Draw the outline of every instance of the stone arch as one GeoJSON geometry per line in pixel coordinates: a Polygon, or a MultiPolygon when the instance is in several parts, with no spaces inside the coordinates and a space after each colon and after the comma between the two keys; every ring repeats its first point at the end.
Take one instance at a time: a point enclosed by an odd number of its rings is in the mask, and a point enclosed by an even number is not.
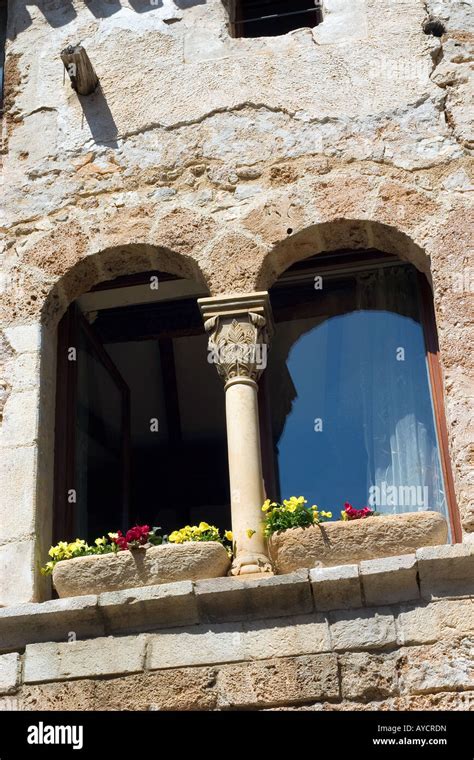
{"type": "Polygon", "coordinates": [[[268,289],[283,271],[294,263],[319,253],[345,249],[375,249],[385,253],[393,254],[412,264],[420,271],[424,273],[431,285],[430,259],[426,251],[405,233],[393,226],[372,220],[338,218],[308,226],[295,233],[289,228],[287,238],[279,241],[272,247],[261,261],[261,265],[256,277],[256,290],[268,289]]]}
{"type": "Polygon", "coordinates": [[[130,245],[114,246],[90,254],[76,261],[53,285],[45,300],[41,310],[41,322],[53,328],[59,321],[69,305],[81,295],[97,284],[121,276],[151,271],[159,271],[185,278],[192,279],[209,291],[209,286],[196,260],[187,255],[165,248],[144,244],[128,244],[130,245]]]}
{"type": "Polygon", "coordinates": [[[8,371],[12,378],[18,375],[17,366],[21,366],[23,378],[21,384],[11,383],[4,389],[5,413],[0,432],[5,460],[12,471],[12,477],[4,488],[5,503],[23,504],[21,513],[4,522],[0,535],[4,542],[0,549],[0,605],[18,601],[42,601],[50,596],[49,581],[40,575],[39,570],[44,563],[51,542],[54,469],[54,451],[57,325],[70,304],[96,284],[123,275],[152,271],[159,271],[193,279],[209,292],[208,282],[197,261],[192,258],[191,246],[185,250],[139,242],[112,245],[96,250],[82,233],[74,229],[60,238],[52,233],[26,252],[22,271],[11,270],[9,297],[5,310],[5,327],[2,339],[7,342],[3,353],[8,359],[8,371]],[[18,569],[18,582],[13,585],[7,568],[13,561],[18,569]]]}

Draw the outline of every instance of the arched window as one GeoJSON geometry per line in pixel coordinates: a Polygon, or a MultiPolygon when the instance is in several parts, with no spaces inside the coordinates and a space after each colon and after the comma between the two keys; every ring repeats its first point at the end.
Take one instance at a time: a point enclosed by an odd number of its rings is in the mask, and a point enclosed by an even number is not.
{"type": "Polygon", "coordinates": [[[230,526],[225,412],[222,384],[214,368],[207,360],[207,340],[196,298],[207,293],[194,282],[161,273],[148,273],[114,279],[95,287],[72,304],[59,326],[56,419],[54,541],[79,537],[91,539],[119,528],[123,530],[137,523],[161,527],[165,533],[203,519],[224,529],[230,526]]]}
{"type": "Polygon", "coordinates": [[[269,291],[276,325],[264,381],[269,399],[262,416],[269,419],[265,461],[267,492],[277,498],[301,494],[338,517],[345,501],[359,508],[367,505],[384,514],[431,509],[451,518],[454,536],[458,529],[449,461],[446,447],[444,418],[436,390],[437,354],[431,299],[426,279],[412,266],[393,257],[375,253],[340,252],[328,255],[319,255],[291,267],[269,291]]]}
{"type": "Polygon", "coordinates": [[[225,0],[229,15],[231,35],[235,37],[247,37],[278,36],[303,27],[315,27],[322,19],[321,0],[225,0]]]}

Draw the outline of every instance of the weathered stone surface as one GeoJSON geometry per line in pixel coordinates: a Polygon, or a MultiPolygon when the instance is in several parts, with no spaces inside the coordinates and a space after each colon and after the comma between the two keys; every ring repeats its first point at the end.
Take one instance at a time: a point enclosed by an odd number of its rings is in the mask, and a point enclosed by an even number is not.
{"type": "Polygon", "coordinates": [[[447,537],[447,527],[444,518],[436,512],[418,512],[376,517],[350,521],[337,521],[303,529],[297,528],[274,534],[270,540],[271,553],[279,573],[287,573],[301,568],[314,567],[320,562],[325,566],[349,564],[363,560],[408,554],[423,546],[443,544],[447,537]]]}
{"type": "Polygon", "coordinates": [[[230,567],[230,560],[224,547],[219,542],[190,542],[179,545],[168,544],[144,550],[125,551],[106,555],[95,555],[59,562],[55,567],[53,573],[53,583],[60,596],[64,597],[113,591],[185,580],[194,580],[224,576],[230,567]]]}
{"type": "Polygon", "coordinates": [[[217,677],[218,705],[221,709],[262,707],[281,704],[295,704],[320,699],[337,699],[340,695],[337,662],[336,657],[330,653],[310,656],[269,660],[259,663],[247,663],[240,665],[228,665],[220,668],[217,677]]]}
{"type": "Polygon", "coordinates": [[[282,576],[271,576],[250,580],[246,579],[242,576],[217,579],[213,581],[199,581],[194,585],[201,619],[210,622],[242,620],[264,617],[274,617],[295,614],[302,614],[312,611],[313,603],[307,570],[282,576]]]}
{"type": "Polygon", "coordinates": [[[437,641],[440,635],[440,624],[435,604],[428,605],[422,603],[415,606],[403,606],[401,611],[398,616],[396,621],[398,634],[397,639],[400,644],[407,645],[425,643],[429,643],[437,641]]]}
{"type": "Polygon", "coordinates": [[[330,630],[332,645],[335,650],[380,649],[390,647],[396,643],[396,634],[394,617],[385,608],[375,609],[368,610],[364,609],[349,611],[329,612],[330,630]]]}
{"type": "Polygon", "coordinates": [[[9,483],[7,494],[3,489],[0,495],[0,542],[22,538],[28,538],[34,534],[34,512],[35,506],[34,489],[36,470],[36,448],[32,446],[2,449],[0,460],[0,483],[9,483]],[[10,509],[11,499],[15,505],[15,510],[10,509]]]}
{"type": "MultiPolygon", "coordinates": [[[[33,685],[28,684],[23,686],[18,696],[18,704],[17,709],[35,711],[39,710],[54,711],[58,710],[71,711],[91,711],[95,709],[95,696],[96,680],[80,679],[79,680],[33,685]]],[[[106,705],[96,709],[106,709],[106,705]]]]}
{"type": "Polygon", "coordinates": [[[105,632],[104,623],[98,609],[96,596],[84,596],[79,598],[60,600],[53,600],[40,604],[33,603],[7,607],[0,610],[0,651],[23,648],[26,644],[38,642],[68,641],[73,634],[77,639],[95,636],[103,636],[105,632]]]}
{"type": "MultiPolygon", "coordinates": [[[[2,440],[4,459],[0,513],[0,606],[47,598],[47,584],[37,575],[50,543],[53,464],[55,334],[58,321],[71,301],[100,280],[157,269],[193,279],[216,295],[270,288],[278,274],[306,256],[341,249],[381,249],[414,264],[433,284],[450,454],[463,530],[474,532],[474,481],[469,407],[473,361],[466,347],[473,343],[472,258],[472,42],[469,4],[435,0],[397,4],[384,0],[326,0],[322,25],[273,38],[231,39],[222,1],[153,3],[144,14],[129,4],[111,15],[109,2],[95,0],[94,15],[86,4],[76,3],[70,14],[60,2],[28,6],[28,24],[17,26],[7,46],[5,77],[5,141],[0,172],[6,190],[0,212],[2,267],[0,317],[5,336],[0,345],[0,407],[4,406],[2,440]],[[88,40],[101,82],[101,96],[82,103],[66,84],[61,88],[55,56],[68,37],[88,40]],[[422,33],[426,13],[442,17],[447,31],[441,39],[422,33]],[[51,328],[40,344],[41,325],[51,328]],[[145,76],[159,68],[160,77],[145,76]]],[[[195,662],[212,656],[256,658],[217,666],[172,667],[116,678],[109,673],[78,681],[89,655],[65,663],[70,681],[22,686],[20,695],[28,709],[215,709],[219,691],[224,708],[273,705],[330,710],[474,709],[468,671],[470,652],[456,637],[472,631],[472,600],[455,598],[472,594],[472,560],[460,548],[418,554],[423,602],[397,604],[414,591],[412,567],[384,575],[373,559],[417,550],[410,532],[389,528],[385,536],[354,540],[358,553],[333,563],[370,562],[363,572],[365,603],[393,604],[393,608],[361,610],[360,587],[354,573],[326,576],[318,595],[318,569],[311,579],[316,610],[329,609],[332,639],[340,659],[343,701],[319,658],[326,644],[326,624],[311,613],[308,583],[243,587],[196,594],[206,618],[236,622],[208,623],[201,650],[193,649],[189,625],[195,625],[192,596],[131,589],[130,596],[104,595],[99,606],[92,600],[72,609],[34,605],[0,621],[0,651],[19,649],[33,641],[66,641],[70,632],[82,638],[109,632],[176,625],[188,644],[181,656],[195,662]],[[393,691],[394,630],[391,611],[396,619],[402,696],[393,691]],[[308,622],[285,617],[305,611],[308,622]]],[[[169,661],[178,662],[178,629],[169,634],[169,661]]],[[[20,698],[19,693],[0,698],[0,709],[20,698]]],[[[44,670],[57,661],[56,649],[45,657],[44,670]]],[[[308,562],[332,565],[332,556],[308,562]]]]}
{"type": "Polygon", "coordinates": [[[418,605],[402,606],[401,610],[397,617],[398,640],[400,644],[407,645],[427,643],[431,643],[443,638],[464,634],[474,633],[474,599],[438,600],[431,603],[422,603],[418,605]]]}
{"type": "Polygon", "coordinates": [[[342,695],[344,699],[365,702],[385,699],[398,693],[397,660],[398,654],[378,655],[363,653],[353,653],[340,656],[339,660],[341,671],[342,695]]]}
{"type": "Polygon", "coordinates": [[[399,680],[401,693],[418,694],[432,693],[446,691],[474,690],[474,637],[459,640],[454,639],[442,641],[432,646],[410,647],[405,649],[399,665],[399,680]]]}
{"type": "Polygon", "coordinates": [[[343,565],[326,568],[315,568],[310,571],[310,577],[316,610],[322,611],[335,609],[356,608],[362,606],[361,588],[358,565],[343,565]]]}
{"type": "Polygon", "coordinates": [[[7,653],[9,654],[0,655],[0,695],[9,694],[14,693],[17,689],[19,683],[20,669],[20,658],[18,653],[7,653]]]}
{"type": "Polygon", "coordinates": [[[365,604],[368,606],[390,604],[419,598],[420,594],[417,579],[417,564],[415,554],[408,554],[394,557],[362,561],[359,568],[365,604]]]}
{"type": "Polygon", "coordinates": [[[419,574],[421,594],[424,598],[430,599],[446,595],[458,596],[463,594],[474,595],[474,545],[469,543],[442,546],[421,548],[416,553],[419,574]]]}
{"type": "Polygon", "coordinates": [[[24,683],[33,683],[110,675],[127,674],[143,670],[145,656],[146,636],[139,635],[126,637],[110,637],[98,638],[87,641],[72,641],[60,644],[49,643],[28,645],[25,650],[24,683]]]}
{"type": "Polygon", "coordinates": [[[320,711],[346,711],[350,712],[369,711],[373,712],[386,711],[390,712],[399,711],[472,711],[474,704],[474,692],[450,692],[425,695],[415,695],[389,698],[384,700],[364,703],[345,700],[341,703],[319,702],[312,705],[296,706],[284,708],[269,708],[275,710],[320,711]]]}
{"type": "Polygon", "coordinates": [[[3,423],[0,429],[0,444],[2,447],[27,446],[32,444],[37,440],[38,432],[38,410],[39,402],[38,389],[19,391],[17,394],[12,392],[8,398],[3,411],[3,423]]]}
{"type": "Polygon", "coordinates": [[[134,631],[193,624],[198,622],[198,614],[196,598],[193,592],[193,585],[191,581],[182,581],[153,587],[147,586],[138,588],[100,594],[98,598],[100,613],[103,617],[109,631],[113,632],[117,631],[128,632],[134,631]]]}
{"type": "Polygon", "coordinates": [[[190,629],[177,629],[150,636],[148,652],[147,667],[152,670],[173,667],[182,667],[230,662],[247,661],[331,651],[328,622],[322,615],[308,615],[291,618],[280,618],[273,620],[260,620],[252,622],[200,625],[190,629]]]}
{"type": "Polygon", "coordinates": [[[37,578],[35,572],[35,544],[34,539],[19,541],[14,541],[0,546],[0,576],[2,580],[0,584],[0,605],[15,605],[19,600],[26,601],[37,601],[37,578]],[[11,568],[15,569],[13,573],[11,568]]]}
{"type": "Polygon", "coordinates": [[[189,711],[196,710],[211,710],[216,707],[217,699],[216,679],[217,673],[216,668],[186,668],[139,674],[125,677],[97,681],[95,687],[94,710],[154,710],[158,711],[169,710],[189,711]]]}

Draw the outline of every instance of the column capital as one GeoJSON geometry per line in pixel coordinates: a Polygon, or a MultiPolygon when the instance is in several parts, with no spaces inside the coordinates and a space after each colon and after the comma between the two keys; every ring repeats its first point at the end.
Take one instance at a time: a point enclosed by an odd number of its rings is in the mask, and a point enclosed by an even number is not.
{"type": "Polygon", "coordinates": [[[274,327],[268,291],[248,293],[197,299],[204,321],[204,326],[209,335],[209,363],[215,363],[220,376],[228,383],[238,379],[245,379],[256,382],[267,365],[267,353],[270,340],[274,327]]]}

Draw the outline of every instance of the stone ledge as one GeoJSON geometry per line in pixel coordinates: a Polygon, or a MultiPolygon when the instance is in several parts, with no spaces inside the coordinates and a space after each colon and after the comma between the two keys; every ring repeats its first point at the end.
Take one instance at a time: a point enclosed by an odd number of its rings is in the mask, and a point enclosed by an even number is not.
{"type": "Polygon", "coordinates": [[[98,606],[108,632],[131,632],[195,624],[199,622],[197,601],[191,580],[174,583],[143,587],[120,591],[101,593],[98,598],[98,606]]]}
{"type": "Polygon", "coordinates": [[[205,622],[235,621],[309,613],[314,609],[310,585],[308,581],[308,571],[304,570],[280,576],[261,577],[257,580],[244,580],[244,576],[198,581],[195,585],[195,592],[198,602],[200,619],[205,622]]]}
{"type": "Polygon", "coordinates": [[[417,550],[416,555],[420,584],[421,596],[426,599],[433,599],[448,595],[465,595],[474,593],[474,543],[463,543],[462,544],[444,545],[422,548],[417,550]],[[470,580],[470,584],[465,582],[470,580]]]}
{"type": "Polygon", "coordinates": [[[195,625],[282,618],[334,611],[369,609],[374,605],[381,607],[388,605],[403,604],[396,630],[398,639],[404,643],[422,643],[434,640],[432,630],[449,630],[449,614],[441,611],[449,609],[449,597],[458,598],[474,594],[473,562],[474,546],[462,545],[423,548],[416,553],[416,562],[411,555],[362,562],[358,565],[346,565],[300,571],[286,575],[243,579],[225,577],[194,582],[185,581],[88,596],[74,597],[40,603],[29,603],[0,609],[0,653],[23,649],[28,644],[47,642],[66,642],[73,632],[75,639],[89,639],[116,633],[141,632],[195,625]],[[417,572],[420,578],[423,601],[413,609],[406,606],[407,600],[419,598],[417,572]]]}
{"type": "Polygon", "coordinates": [[[420,595],[417,579],[417,565],[415,553],[387,558],[362,561],[359,568],[361,582],[363,589],[364,598],[366,606],[396,603],[418,599],[420,595]]]}
{"type": "Polygon", "coordinates": [[[66,641],[72,631],[77,638],[88,638],[105,635],[105,627],[98,608],[98,598],[94,596],[83,596],[57,600],[52,600],[42,603],[28,603],[0,609],[0,652],[24,648],[28,643],[34,643],[56,641],[66,641]]]}

